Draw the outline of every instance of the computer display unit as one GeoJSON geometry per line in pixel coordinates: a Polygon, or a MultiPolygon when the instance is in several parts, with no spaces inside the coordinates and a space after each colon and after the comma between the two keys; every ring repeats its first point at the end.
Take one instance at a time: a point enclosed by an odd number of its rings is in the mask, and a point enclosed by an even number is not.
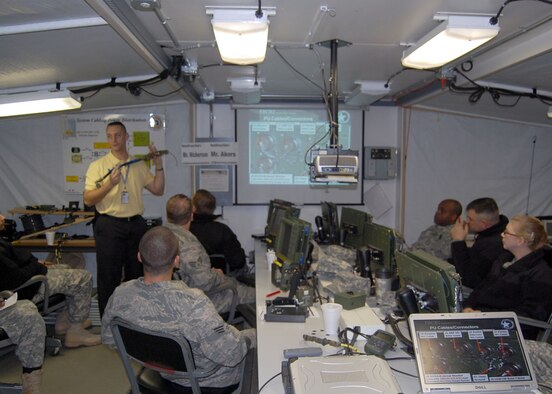
{"type": "Polygon", "coordinates": [[[365,223],[363,231],[363,246],[370,248],[371,263],[370,261],[371,272],[375,272],[379,268],[385,267],[394,272],[396,272],[395,254],[397,247],[397,239],[395,230],[372,222],[365,223]]]}
{"type": "Polygon", "coordinates": [[[278,199],[274,199],[270,201],[268,212],[267,220],[267,224],[265,228],[265,237],[268,244],[273,244],[278,235],[280,224],[283,218],[289,217],[293,217],[298,218],[300,214],[300,209],[294,206],[294,204],[290,202],[278,199]]]}
{"type": "MultiPolygon", "coordinates": [[[[326,202],[321,202],[322,222],[322,231],[319,230],[318,238],[320,242],[328,244],[335,244],[339,243],[339,228],[338,209],[336,203],[326,202]]],[[[318,218],[317,220],[317,227],[318,225],[318,218]]]]}
{"type": "Polygon", "coordinates": [[[307,257],[308,250],[311,237],[311,223],[295,217],[286,217],[281,220],[278,235],[276,239],[275,250],[277,258],[283,263],[296,264],[303,266],[307,257]]]}
{"type": "Polygon", "coordinates": [[[462,288],[460,275],[456,271],[453,265],[426,252],[419,250],[413,251],[396,251],[396,255],[397,268],[401,286],[410,288],[414,292],[420,312],[437,312],[444,313],[461,312],[462,308],[461,303],[462,288]]]}
{"type": "Polygon", "coordinates": [[[371,223],[372,219],[371,215],[363,211],[348,207],[342,207],[341,214],[340,232],[342,233],[342,238],[343,246],[359,249],[364,245],[364,231],[366,223],[371,223]]]}

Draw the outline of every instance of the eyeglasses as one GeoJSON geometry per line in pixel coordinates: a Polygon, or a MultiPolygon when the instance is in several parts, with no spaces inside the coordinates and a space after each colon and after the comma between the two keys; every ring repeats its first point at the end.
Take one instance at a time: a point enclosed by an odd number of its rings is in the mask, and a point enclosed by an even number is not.
{"type": "Polygon", "coordinates": [[[503,235],[507,235],[515,237],[520,237],[520,235],[512,233],[506,230],[505,229],[502,233],[503,235]]]}

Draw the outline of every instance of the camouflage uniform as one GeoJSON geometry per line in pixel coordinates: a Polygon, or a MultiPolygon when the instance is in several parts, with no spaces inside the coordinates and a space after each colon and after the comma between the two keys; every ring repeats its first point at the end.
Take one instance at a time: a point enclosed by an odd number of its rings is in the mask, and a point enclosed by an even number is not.
{"type": "Polygon", "coordinates": [[[544,386],[539,386],[539,390],[543,393],[548,394],[552,393],[552,344],[530,340],[526,340],[525,342],[533,368],[535,372],[538,384],[544,386]]]}
{"type": "MultiPolygon", "coordinates": [[[[256,347],[256,330],[250,329],[240,331],[223,321],[208,298],[199,290],[190,288],[182,281],[166,281],[147,284],[141,278],[121,284],[115,291],[109,301],[102,320],[102,339],[104,344],[114,345],[114,340],[109,326],[112,319],[118,317],[137,325],[151,330],[168,333],[188,340],[191,346],[195,362],[198,367],[207,369],[222,365],[216,372],[200,381],[200,386],[213,387],[224,387],[240,382],[240,362],[246,355],[248,348],[245,338],[249,338],[252,347],[256,347]]],[[[184,386],[190,385],[186,379],[176,379],[168,375],[164,377],[184,386]]]]}
{"type": "MultiPolygon", "coordinates": [[[[190,287],[200,289],[207,293],[213,290],[220,285],[230,281],[237,287],[239,304],[250,303],[255,302],[255,289],[241,284],[234,279],[212,269],[209,257],[204,247],[191,232],[178,225],[167,223],[166,226],[176,235],[179,240],[180,256],[180,273],[184,282],[190,287]]],[[[219,313],[228,312],[232,301],[232,292],[229,290],[208,295],[219,313]]]]}
{"type": "MultiPolygon", "coordinates": [[[[46,275],[48,279],[48,283],[50,290],[50,294],[60,293],[65,295],[68,311],[69,319],[71,323],[78,323],[82,322],[88,317],[90,309],[90,303],[92,292],[92,276],[90,272],[82,269],[66,269],[55,265],[49,267],[46,275]]],[[[41,285],[37,293],[32,300],[36,304],[44,299],[44,285],[41,285]]]]}
{"type": "Polygon", "coordinates": [[[446,260],[451,257],[451,248],[452,238],[450,234],[450,231],[453,225],[445,226],[440,226],[434,224],[422,232],[416,242],[411,247],[412,250],[417,249],[422,250],[435,256],[441,259],[446,260]]]}
{"type": "Polygon", "coordinates": [[[2,327],[12,342],[17,345],[16,354],[24,368],[37,368],[42,366],[44,356],[46,331],[44,321],[33,302],[26,300],[21,300],[14,305],[0,311],[0,327],[2,327]]]}

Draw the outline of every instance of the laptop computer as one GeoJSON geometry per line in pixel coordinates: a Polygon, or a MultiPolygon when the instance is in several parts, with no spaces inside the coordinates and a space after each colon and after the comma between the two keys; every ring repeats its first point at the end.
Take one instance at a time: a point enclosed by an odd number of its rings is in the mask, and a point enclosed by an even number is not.
{"type": "Polygon", "coordinates": [[[539,392],[535,375],[527,353],[517,316],[512,312],[479,312],[481,313],[412,314],[409,318],[409,325],[423,394],[424,393],[502,393],[539,392]]]}

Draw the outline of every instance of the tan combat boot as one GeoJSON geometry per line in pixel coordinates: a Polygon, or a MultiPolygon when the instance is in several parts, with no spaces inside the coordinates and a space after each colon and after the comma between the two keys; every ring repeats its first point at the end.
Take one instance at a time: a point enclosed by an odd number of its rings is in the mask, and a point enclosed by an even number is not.
{"type": "MultiPolygon", "coordinates": [[[[64,335],[67,331],[71,324],[67,308],[65,308],[59,313],[56,318],[55,331],[56,335],[64,335]]],[[[82,327],[85,329],[92,325],[91,319],[87,319],[82,323],[82,327]]]]}
{"type": "Polygon", "coordinates": [[[82,323],[72,323],[68,329],[66,334],[64,343],[66,348],[73,348],[81,346],[93,346],[101,344],[101,336],[93,334],[82,328],[82,323]]]}
{"type": "Polygon", "coordinates": [[[38,369],[30,373],[22,373],[22,383],[23,389],[22,394],[42,394],[41,384],[41,380],[42,370],[38,369]]]}

